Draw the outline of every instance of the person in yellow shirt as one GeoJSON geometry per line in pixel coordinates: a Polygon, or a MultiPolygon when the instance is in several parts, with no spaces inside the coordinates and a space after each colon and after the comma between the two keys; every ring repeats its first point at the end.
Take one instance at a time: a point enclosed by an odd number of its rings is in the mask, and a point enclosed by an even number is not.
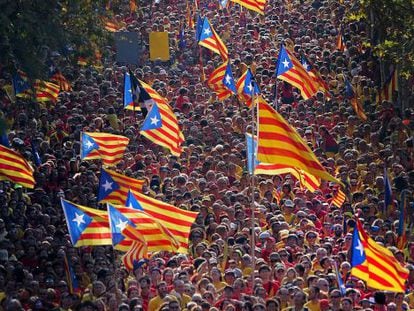
{"type": "Polygon", "coordinates": [[[155,311],[159,310],[160,306],[165,302],[165,299],[168,293],[167,286],[166,282],[162,281],[157,285],[157,289],[158,295],[151,299],[148,306],[148,311],[155,311]]]}
{"type": "Polygon", "coordinates": [[[191,297],[189,296],[184,293],[185,291],[184,281],[180,279],[176,279],[174,282],[174,289],[172,290],[170,294],[176,297],[180,305],[181,309],[182,309],[186,308],[187,304],[191,301],[191,297]]]}
{"type": "Polygon", "coordinates": [[[320,306],[319,295],[320,291],[318,287],[314,286],[312,286],[309,288],[308,297],[308,301],[304,306],[310,310],[311,311],[320,311],[320,306]]]}

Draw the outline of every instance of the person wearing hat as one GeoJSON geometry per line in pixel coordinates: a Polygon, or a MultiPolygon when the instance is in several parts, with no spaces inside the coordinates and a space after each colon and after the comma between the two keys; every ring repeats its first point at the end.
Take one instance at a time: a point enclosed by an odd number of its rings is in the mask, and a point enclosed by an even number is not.
{"type": "Polygon", "coordinates": [[[291,226],[295,223],[296,217],[296,216],[294,213],[294,208],[295,206],[292,200],[288,199],[286,200],[285,200],[282,206],[283,211],[283,215],[286,222],[291,226]]]}

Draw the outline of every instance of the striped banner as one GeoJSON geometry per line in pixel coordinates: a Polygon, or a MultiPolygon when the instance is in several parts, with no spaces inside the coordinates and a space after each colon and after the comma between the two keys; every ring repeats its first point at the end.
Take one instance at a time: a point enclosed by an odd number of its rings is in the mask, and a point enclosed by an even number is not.
{"type": "Polygon", "coordinates": [[[17,152],[2,145],[0,145],[0,180],[8,180],[12,182],[20,185],[24,187],[33,189],[35,185],[35,181],[33,175],[33,170],[29,163],[17,152]]]}
{"type": "Polygon", "coordinates": [[[262,15],[264,15],[265,6],[266,4],[266,0],[230,0],[233,2],[237,3],[242,6],[250,10],[252,10],[262,15]]]}

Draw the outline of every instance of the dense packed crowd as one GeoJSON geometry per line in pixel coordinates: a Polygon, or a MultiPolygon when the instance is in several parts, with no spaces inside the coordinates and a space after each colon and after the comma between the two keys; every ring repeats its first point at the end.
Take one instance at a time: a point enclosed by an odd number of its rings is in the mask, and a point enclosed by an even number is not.
{"type": "MultiPolygon", "coordinates": [[[[129,66],[136,75],[168,99],[173,108],[185,137],[184,150],[178,158],[138,134],[143,115],[122,109],[123,73],[128,69],[114,62],[114,51],[110,48],[104,52],[103,68],[73,65],[57,53],[53,54],[52,61],[72,83],[73,91],[61,93],[58,103],[43,105],[18,99],[14,102],[5,94],[11,80],[9,73],[1,72],[1,124],[7,131],[12,146],[31,161],[31,142],[37,146],[42,162],[35,170],[36,188],[30,191],[8,182],[0,182],[0,300],[2,310],[187,310],[191,311],[206,310],[405,310],[414,309],[414,242],[409,231],[407,248],[401,250],[396,247],[399,201],[402,190],[412,191],[414,183],[413,127],[414,115],[411,108],[402,110],[397,100],[375,103],[376,86],[381,82],[378,61],[362,43],[368,34],[367,25],[362,22],[343,23],[346,12],[356,8],[358,1],[293,1],[269,0],[263,17],[232,4],[227,10],[220,10],[217,2],[199,0],[199,13],[208,18],[227,46],[235,78],[249,66],[269,103],[274,100],[276,82],[274,74],[279,45],[283,42],[312,61],[329,85],[331,93],[329,97],[321,92],[309,100],[302,100],[297,90],[279,80],[277,84],[277,109],[308,143],[326,169],[344,183],[347,200],[340,209],[331,202],[339,188],[323,180],[320,188],[313,193],[300,187],[299,181],[289,174],[254,177],[255,190],[250,187],[252,179],[247,170],[245,134],[252,129],[249,108],[235,96],[220,103],[202,80],[200,57],[207,77],[221,62],[219,56],[197,46],[193,29],[185,29],[186,48],[179,48],[179,31],[186,20],[186,2],[162,0],[151,4],[141,3],[137,13],[131,13],[127,5],[113,8],[117,19],[126,22],[126,30],[139,32],[142,49],[139,66],[129,66]],[[72,247],[59,198],[64,198],[81,205],[98,208],[97,195],[100,161],[82,161],[79,156],[81,131],[100,131],[124,135],[131,139],[123,161],[116,166],[117,171],[147,181],[142,192],[181,208],[199,212],[190,234],[189,254],[156,253],[148,260],[140,260],[132,272],[120,266],[120,254],[109,247],[72,247]],[[366,287],[365,283],[350,275],[350,249],[355,213],[361,218],[368,233],[378,242],[390,248],[398,260],[410,270],[406,293],[380,292],[366,287]],[[169,31],[171,61],[149,61],[148,37],[150,31],[169,31]],[[360,95],[368,120],[361,122],[344,93],[345,78],[352,81],[360,95]],[[384,206],[384,166],[388,169],[395,201],[394,207],[384,206]],[[80,291],[71,294],[63,263],[66,256],[74,269],[80,291]],[[341,24],[344,28],[345,52],[336,50],[336,40],[341,24]],[[340,292],[335,271],[336,265],[347,289],[340,292]],[[254,250],[250,242],[253,233],[255,237],[254,250]]],[[[410,197],[406,222],[411,230],[413,210],[410,197]]]]}

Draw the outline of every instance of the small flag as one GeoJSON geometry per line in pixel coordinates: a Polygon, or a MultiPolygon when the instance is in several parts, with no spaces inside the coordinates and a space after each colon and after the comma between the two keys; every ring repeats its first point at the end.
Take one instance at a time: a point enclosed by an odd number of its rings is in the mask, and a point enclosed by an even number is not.
{"type": "Polygon", "coordinates": [[[72,91],[72,87],[70,83],[63,75],[59,70],[56,70],[54,74],[51,76],[50,80],[56,84],[59,85],[61,91],[68,91],[66,92],[72,91]]]}
{"type": "MultiPolygon", "coordinates": [[[[232,91],[228,88],[225,86],[226,78],[227,63],[225,62],[222,64],[214,70],[207,81],[207,86],[215,92],[219,100],[224,100],[228,98],[232,95],[232,91]]],[[[232,81],[232,77],[228,76],[229,78],[228,82],[231,86],[232,81]]],[[[233,86],[234,84],[234,79],[233,81],[233,86]]]]}
{"type": "Polygon", "coordinates": [[[200,33],[198,44],[205,47],[210,50],[222,56],[223,61],[227,61],[228,59],[228,52],[227,48],[223,42],[209,22],[208,18],[205,17],[203,21],[203,25],[202,29],[200,33]]]}
{"type": "Polygon", "coordinates": [[[255,98],[260,100],[261,96],[260,97],[261,92],[257,84],[254,80],[253,74],[252,73],[249,68],[242,74],[242,75],[239,79],[236,85],[237,91],[238,96],[240,100],[246,102],[247,106],[250,107],[252,106],[252,96],[254,95],[255,98]]]}
{"type": "Polygon", "coordinates": [[[318,86],[299,61],[284,45],[281,45],[277,62],[276,69],[276,77],[294,86],[300,90],[302,97],[306,100],[313,96],[318,90],[318,86]]]}
{"type": "Polygon", "coordinates": [[[76,294],[80,293],[81,290],[79,286],[79,283],[71,265],[68,262],[68,260],[66,256],[64,256],[64,268],[66,276],[67,284],[69,289],[69,293],[72,294],[76,294]]]}
{"type": "Polygon", "coordinates": [[[367,116],[366,116],[361,104],[358,99],[356,94],[354,91],[353,87],[349,81],[349,80],[345,78],[345,99],[346,97],[350,101],[353,108],[355,112],[362,121],[366,121],[367,120],[367,116]]]}
{"type": "Polygon", "coordinates": [[[338,50],[342,52],[344,52],[346,49],[346,45],[345,47],[344,40],[342,30],[342,28],[338,33],[336,44],[337,51],[338,50]]]}
{"type": "Polygon", "coordinates": [[[110,228],[109,227],[107,212],[78,205],[66,200],[61,199],[61,205],[64,212],[68,229],[72,244],[76,247],[85,246],[108,245],[112,244],[110,228]]]}
{"type": "Polygon", "coordinates": [[[49,101],[56,102],[58,98],[60,90],[60,86],[54,83],[40,80],[36,80],[34,84],[35,94],[36,101],[41,102],[45,102],[49,101]]]}
{"type": "Polygon", "coordinates": [[[135,110],[139,111],[140,109],[139,105],[137,106],[136,107],[134,99],[136,98],[134,91],[137,90],[133,88],[133,85],[130,73],[126,72],[125,74],[124,72],[124,84],[123,99],[124,109],[135,110]]]}
{"type": "Polygon", "coordinates": [[[139,83],[154,103],[153,106],[156,106],[155,110],[150,112],[151,116],[144,121],[148,127],[141,128],[140,134],[155,143],[170,150],[173,155],[180,155],[182,151],[181,145],[184,141],[184,137],[179,127],[177,118],[165,98],[162,97],[148,85],[142,81],[139,81],[139,83]]]}
{"type": "Polygon", "coordinates": [[[39,167],[42,163],[41,159],[37,150],[37,148],[34,142],[32,140],[31,143],[31,151],[33,159],[34,164],[35,162],[36,167],[39,167]]]}
{"type": "Polygon", "coordinates": [[[335,260],[333,262],[334,265],[337,282],[338,288],[342,296],[344,297],[346,293],[346,288],[339,270],[337,264],[335,260]]]}
{"type": "Polygon", "coordinates": [[[34,188],[35,182],[33,175],[33,169],[25,159],[17,152],[2,145],[0,145],[0,180],[8,180],[12,182],[20,185],[27,188],[34,188]]]}
{"type": "Polygon", "coordinates": [[[328,85],[321,76],[320,74],[309,60],[304,56],[302,56],[301,59],[301,63],[304,68],[311,77],[313,79],[314,83],[318,85],[318,89],[322,91],[326,94],[329,95],[329,87],[328,85]]]}
{"type": "Polygon", "coordinates": [[[242,6],[250,10],[252,10],[262,15],[264,15],[265,6],[266,4],[266,0],[230,0],[233,2],[237,3],[242,6]]]}
{"type": "Polygon", "coordinates": [[[81,135],[81,159],[89,160],[98,159],[102,159],[104,165],[111,166],[115,165],[122,160],[124,153],[129,142],[129,138],[123,136],[106,133],[102,133],[82,132],[81,135]]]}
{"type": "Polygon", "coordinates": [[[129,190],[136,192],[141,192],[144,180],[140,180],[129,177],[108,169],[102,167],[100,175],[98,191],[98,203],[111,203],[123,205],[125,204],[129,190]]]}
{"type": "Polygon", "coordinates": [[[391,185],[388,175],[387,170],[387,169],[384,165],[384,206],[385,210],[384,211],[384,215],[388,216],[390,212],[395,209],[394,200],[391,185]]]}
{"type": "Polygon", "coordinates": [[[346,200],[346,196],[344,192],[338,187],[337,187],[335,192],[331,203],[337,207],[337,208],[341,208],[343,204],[346,200]]]}
{"type": "Polygon", "coordinates": [[[132,243],[127,252],[123,255],[121,259],[124,265],[128,270],[132,271],[139,262],[143,259],[148,258],[148,250],[147,243],[144,238],[133,226],[127,225],[122,232],[123,235],[130,237],[132,243]]]}
{"type": "Polygon", "coordinates": [[[407,242],[406,228],[407,222],[406,223],[407,213],[407,209],[406,205],[407,201],[406,195],[406,191],[402,191],[401,196],[401,200],[399,208],[399,218],[397,232],[397,246],[400,250],[404,250],[406,248],[407,242]]]}
{"type": "Polygon", "coordinates": [[[31,98],[32,94],[31,87],[28,80],[27,74],[19,70],[16,73],[13,77],[13,81],[12,79],[13,85],[14,93],[16,97],[25,98],[31,98]]]}
{"type": "Polygon", "coordinates": [[[200,39],[201,34],[203,29],[204,19],[205,18],[203,18],[199,15],[197,15],[196,32],[196,41],[198,42],[200,39]]]}
{"type": "Polygon", "coordinates": [[[181,29],[179,33],[179,42],[178,47],[182,50],[186,48],[186,44],[184,28],[181,28],[181,29]]]}
{"type": "Polygon", "coordinates": [[[388,101],[392,101],[393,99],[393,94],[398,91],[398,77],[397,70],[393,70],[386,80],[384,84],[380,90],[378,90],[376,97],[376,103],[378,104],[383,103],[381,102],[385,100],[388,101]]]}

